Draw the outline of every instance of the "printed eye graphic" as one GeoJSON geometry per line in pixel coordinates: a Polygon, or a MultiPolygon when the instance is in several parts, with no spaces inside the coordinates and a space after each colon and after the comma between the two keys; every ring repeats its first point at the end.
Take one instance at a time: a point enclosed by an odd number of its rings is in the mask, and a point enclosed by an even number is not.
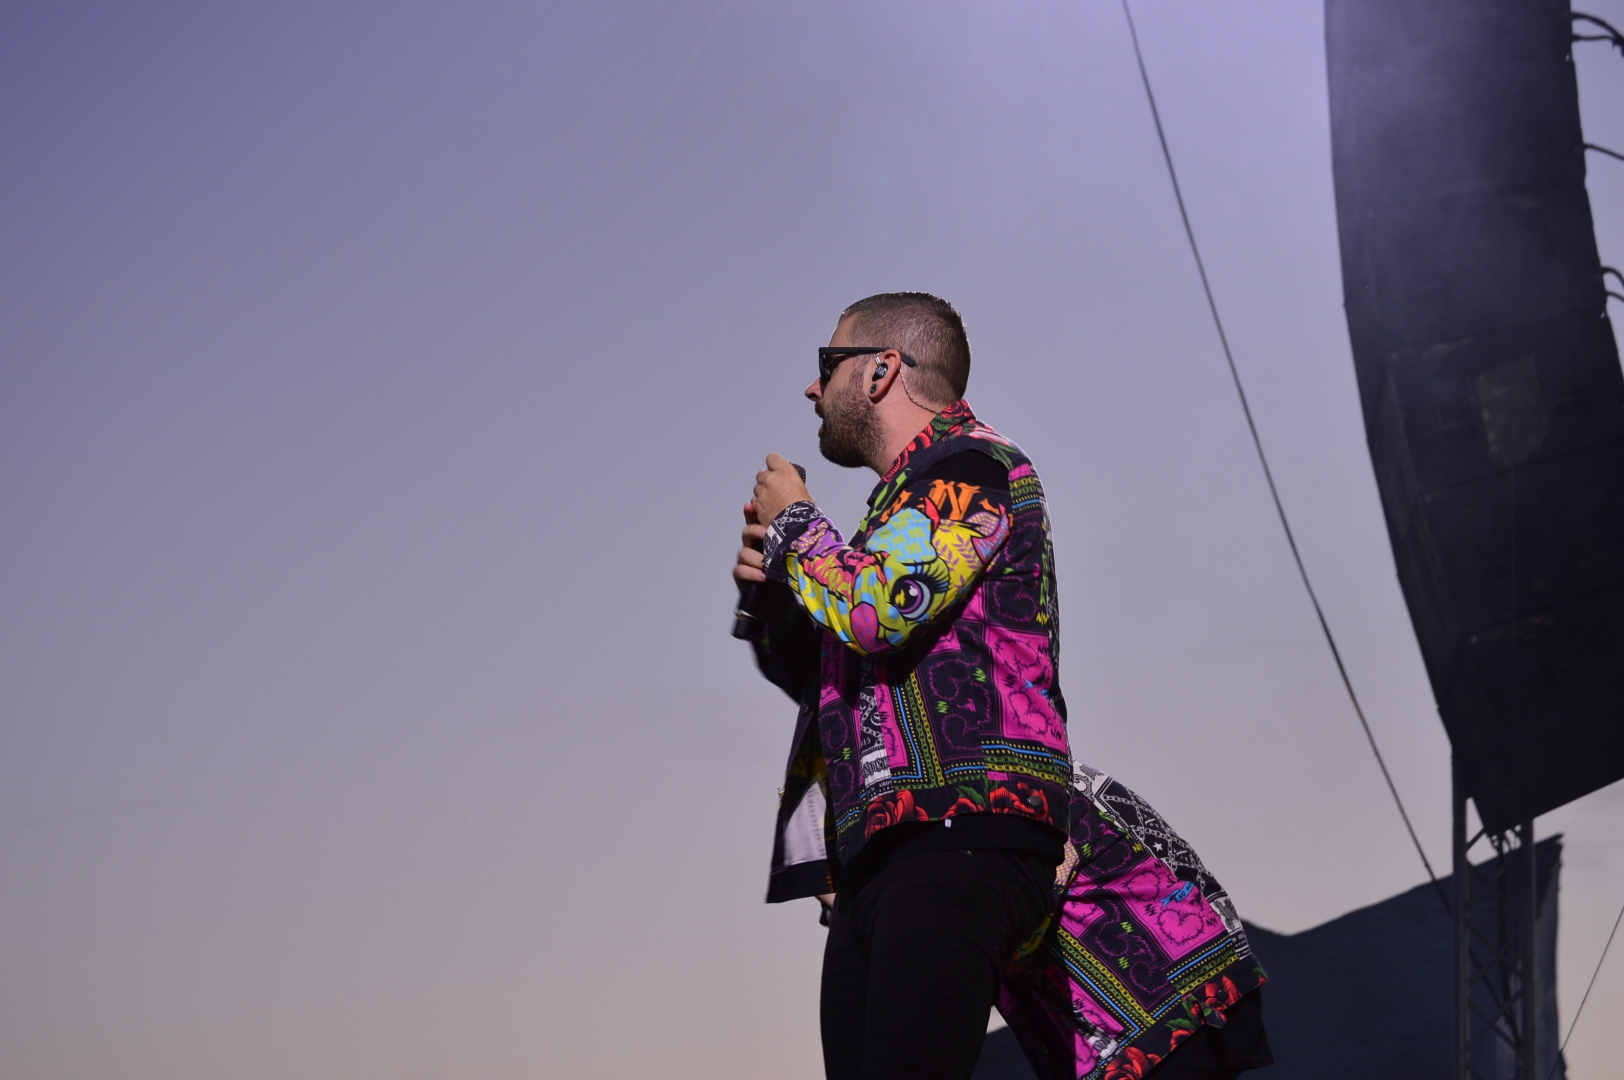
{"type": "Polygon", "coordinates": [[[898,581],[892,590],[891,601],[903,618],[913,620],[921,618],[927,613],[934,595],[934,582],[929,578],[918,575],[911,575],[898,581]]]}

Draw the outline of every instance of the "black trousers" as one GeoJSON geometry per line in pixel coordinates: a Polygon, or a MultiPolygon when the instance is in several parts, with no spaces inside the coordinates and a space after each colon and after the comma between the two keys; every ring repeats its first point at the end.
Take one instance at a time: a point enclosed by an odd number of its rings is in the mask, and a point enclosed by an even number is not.
{"type": "Polygon", "coordinates": [[[1024,851],[978,849],[899,852],[857,889],[839,891],[831,914],[823,966],[820,1014],[826,1075],[831,1080],[969,1080],[982,1048],[989,1012],[995,1002],[1003,964],[1051,910],[1055,860],[1024,851]]]}

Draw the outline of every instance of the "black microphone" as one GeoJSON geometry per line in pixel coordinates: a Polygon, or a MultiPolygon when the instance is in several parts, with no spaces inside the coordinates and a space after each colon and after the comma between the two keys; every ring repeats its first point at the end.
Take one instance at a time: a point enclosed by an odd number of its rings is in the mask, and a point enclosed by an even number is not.
{"type": "MultiPolygon", "coordinates": [[[[733,638],[743,640],[754,640],[759,637],[763,626],[762,620],[760,591],[756,582],[740,582],[738,588],[738,599],[735,612],[735,619],[731,633],[733,638]]],[[[804,484],[806,478],[806,471],[801,465],[791,463],[804,484]]]]}

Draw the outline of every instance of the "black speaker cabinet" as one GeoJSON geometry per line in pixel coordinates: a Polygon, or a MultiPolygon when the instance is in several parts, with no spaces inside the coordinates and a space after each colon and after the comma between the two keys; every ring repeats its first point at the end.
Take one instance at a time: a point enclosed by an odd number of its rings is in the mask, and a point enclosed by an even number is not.
{"type": "Polygon", "coordinates": [[[1400,579],[1440,712],[1479,813],[1497,831],[1624,777],[1624,389],[1590,213],[1567,2],[1548,0],[1326,0],[1326,24],[1334,173],[1346,312],[1371,454],[1400,579]]]}

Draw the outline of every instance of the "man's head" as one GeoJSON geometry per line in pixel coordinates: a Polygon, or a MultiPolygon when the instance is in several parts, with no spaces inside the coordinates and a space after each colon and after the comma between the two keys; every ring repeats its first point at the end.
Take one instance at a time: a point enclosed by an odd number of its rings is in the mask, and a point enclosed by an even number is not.
{"type": "Polygon", "coordinates": [[[915,361],[917,366],[905,374],[908,389],[918,404],[939,411],[965,395],[972,356],[961,316],[948,301],[920,291],[876,294],[852,304],[842,313],[841,322],[850,324],[852,345],[895,348],[915,361]]]}
{"type": "Polygon", "coordinates": [[[962,320],[950,303],[924,292],[884,293],[856,302],[843,312],[830,342],[831,355],[806,393],[824,422],[819,431],[820,452],[831,462],[847,467],[867,466],[881,472],[934,414],[963,396],[968,379],[970,352],[962,320]]]}

